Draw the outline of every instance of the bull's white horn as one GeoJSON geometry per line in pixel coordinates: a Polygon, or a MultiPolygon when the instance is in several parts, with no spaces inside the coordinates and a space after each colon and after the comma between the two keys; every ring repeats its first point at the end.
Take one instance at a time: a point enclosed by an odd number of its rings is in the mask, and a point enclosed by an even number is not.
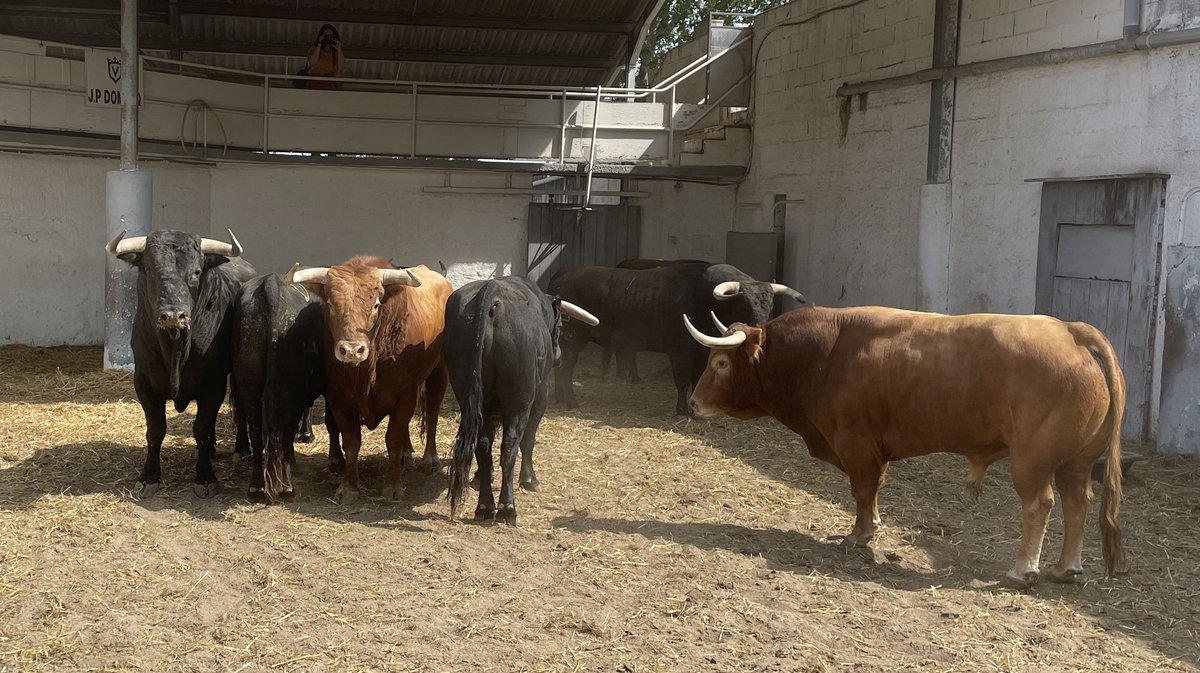
{"type": "Polygon", "coordinates": [[[714,324],[722,336],[726,334],[729,328],[720,322],[714,311],[710,311],[710,316],[714,324]]]}
{"type": "Polygon", "coordinates": [[[140,236],[124,239],[127,230],[124,230],[105,246],[105,250],[111,254],[116,255],[131,253],[142,253],[145,248],[146,236],[140,236]]]}
{"type": "MultiPolygon", "coordinates": [[[[312,283],[325,284],[329,268],[327,267],[317,267],[301,270],[297,270],[294,266],[286,280],[290,283],[312,283]]],[[[300,266],[297,262],[296,267],[300,266]]]]}
{"type": "Polygon", "coordinates": [[[578,306],[566,301],[560,300],[560,311],[564,314],[581,321],[591,326],[595,326],[599,324],[600,320],[590,313],[578,306]]]}
{"type": "Polygon", "coordinates": [[[414,287],[421,287],[421,281],[408,269],[380,269],[381,282],[384,286],[398,284],[414,287]]]}
{"type": "Polygon", "coordinates": [[[213,254],[222,255],[228,257],[238,257],[241,255],[243,248],[231,229],[227,229],[232,243],[226,243],[212,239],[204,238],[201,239],[201,252],[205,254],[213,254]]]}
{"type": "Polygon", "coordinates": [[[785,285],[774,283],[769,283],[770,287],[774,295],[783,295],[791,297],[801,303],[808,303],[803,294],[785,285]]]}
{"type": "Polygon", "coordinates": [[[728,281],[716,285],[713,290],[713,296],[719,300],[727,300],[740,293],[740,282],[734,281],[728,281]]]}
{"type": "Polygon", "coordinates": [[[692,338],[702,345],[711,348],[727,349],[736,347],[742,344],[746,338],[746,333],[742,331],[737,331],[730,335],[721,337],[713,337],[703,334],[693,326],[686,314],[684,314],[683,319],[686,327],[692,338]]]}

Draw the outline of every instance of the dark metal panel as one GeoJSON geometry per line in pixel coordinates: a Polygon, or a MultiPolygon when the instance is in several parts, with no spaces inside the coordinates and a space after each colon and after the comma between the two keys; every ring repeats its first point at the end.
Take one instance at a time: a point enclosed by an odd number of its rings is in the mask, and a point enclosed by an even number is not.
{"type": "Polygon", "coordinates": [[[595,206],[590,210],[584,211],[553,204],[531,203],[529,207],[528,233],[529,247],[528,277],[545,290],[551,278],[561,269],[578,266],[614,266],[621,260],[638,256],[640,248],[640,207],[627,205],[595,206]]]}

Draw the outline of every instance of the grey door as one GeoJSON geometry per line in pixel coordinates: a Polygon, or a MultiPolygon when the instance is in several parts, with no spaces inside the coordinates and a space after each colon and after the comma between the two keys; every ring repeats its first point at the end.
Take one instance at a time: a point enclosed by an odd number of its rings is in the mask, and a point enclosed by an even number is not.
{"type": "Polygon", "coordinates": [[[1040,236],[1035,311],[1065,320],[1087,322],[1102,330],[1114,346],[1126,377],[1127,399],[1123,437],[1145,440],[1149,426],[1151,369],[1154,346],[1155,292],[1158,283],[1165,175],[1045,183],[1042,191],[1040,236]]]}
{"type": "Polygon", "coordinates": [[[561,269],[576,266],[614,266],[622,260],[638,257],[640,248],[640,207],[627,205],[592,206],[590,210],[582,211],[556,204],[530,203],[529,207],[528,228],[528,277],[545,290],[551,278],[561,269]]]}

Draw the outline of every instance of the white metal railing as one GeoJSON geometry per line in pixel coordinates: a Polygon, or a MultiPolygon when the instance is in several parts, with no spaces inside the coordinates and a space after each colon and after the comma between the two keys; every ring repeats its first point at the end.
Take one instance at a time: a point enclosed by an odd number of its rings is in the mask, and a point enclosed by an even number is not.
{"type": "MultiPolygon", "coordinates": [[[[323,80],[319,77],[288,74],[262,73],[143,54],[141,61],[150,71],[182,76],[193,76],[188,71],[218,74],[222,77],[209,79],[239,79],[259,82],[262,92],[260,109],[205,104],[212,111],[261,115],[261,131],[256,148],[265,153],[288,150],[271,146],[271,123],[274,118],[370,121],[400,123],[410,126],[409,157],[418,157],[418,126],[510,127],[558,130],[558,160],[566,163],[568,133],[574,130],[591,136],[588,154],[589,171],[596,162],[596,146],[602,130],[641,130],[665,134],[667,142],[666,160],[673,164],[677,159],[674,144],[675,133],[689,130],[747,80],[749,72],[727,91],[696,108],[692,120],[682,123],[676,120],[678,87],[746,43],[753,36],[746,36],[715,55],[698,58],[653,87],[645,88],[615,87],[556,87],[424,82],[339,77],[336,81],[341,88],[361,91],[403,93],[411,96],[411,109],[396,116],[335,115],[296,111],[272,112],[271,91],[295,80],[323,80]],[[558,122],[421,118],[421,98],[441,95],[475,95],[560,101],[558,122]],[[659,123],[643,125],[600,124],[599,106],[607,99],[614,104],[637,102],[659,103],[659,97],[667,99],[659,123]],[[591,124],[580,123],[573,113],[582,112],[582,108],[571,106],[571,102],[594,104],[591,124]]],[[[155,97],[153,91],[144,90],[144,101],[190,109],[193,105],[155,97]]],[[[75,88],[52,85],[0,82],[0,87],[71,90],[75,88]]],[[[86,49],[80,46],[41,40],[3,37],[8,39],[69,49],[86,49]]],[[[209,140],[205,137],[196,141],[207,148],[209,140]]]]}

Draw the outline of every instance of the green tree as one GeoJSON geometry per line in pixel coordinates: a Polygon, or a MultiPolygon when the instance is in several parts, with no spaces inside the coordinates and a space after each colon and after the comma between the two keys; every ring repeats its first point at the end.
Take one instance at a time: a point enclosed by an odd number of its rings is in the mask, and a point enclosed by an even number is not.
{"type": "Polygon", "coordinates": [[[770,8],[786,4],[787,0],[668,0],[652,23],[639,57],[639,67],[637,75],[637,86],[646,87],[661,66],[665,54],[671,49],[692,40],[698,27],[708,20],[710,12],[738,12],[756,14],[770,8]]]}

